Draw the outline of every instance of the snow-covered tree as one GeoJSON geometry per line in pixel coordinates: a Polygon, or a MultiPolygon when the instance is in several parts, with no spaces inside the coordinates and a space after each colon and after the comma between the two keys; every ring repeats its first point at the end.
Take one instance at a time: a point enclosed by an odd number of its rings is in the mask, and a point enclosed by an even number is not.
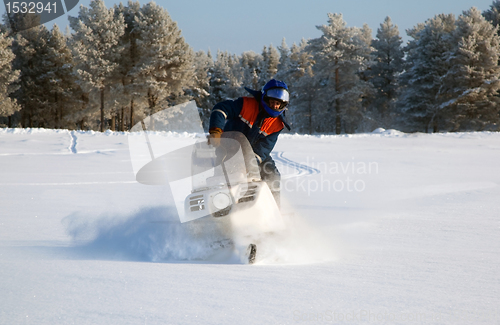
{"type": "Polygon", "coordinates": [[[7,125],[11,128],[11,116],[22,108],[17,104],[15,99],[11,98],[10,95],[19,87],[16,83],[19,77],[19,70],[13,70],[12,64],[14,60],[15,56],[11,49],[12,39],[7,36],[6,33],[0,33],[0,117],[7,117],[8,121],[7,125]]]}
{"type": "Polygon", "coordinates": [[[320,131],[318,127],[321,123],[322,115],[317,114],[318,108],[318,103],[317,98],[322,87],[316,83],[320,81],[314,76],[313,67],[311,66],[305,68],[303,75],[299,79],[295,80],[291,88],[291,96],[289,108],[290,113],[289,116],[292,126],[294,132],[302,132],[312,134],[320,131]]]}
{"type": "MultiPolygon", "coordinates": [[[[13,65],[14,69],[20,71],[19,88],[14,92],[13,96],[17,99],[17,103],[23,108],[20,111],[20,117],[16,117],[16,123],[20,123],[23,127],[44,127],[47,121],[44,113],[48,99],[48,86],[39,78],[48,71],[43,58],[45,58],[47,53],[47,42],[49,38],[49,32],[45,26],[41,25],[28,29],[23,29],[16,33],[11,29],[11,34],[14,32],[12,50],[15,55],[15,59],[13,65]]],[[[10,18],[11,26],[24,25],[23,19],[33,19],[29,16],[16,16],[10,18]],[[18,21],[13,22],[13,19],[21,19],[18,21]]]]}
{"type": "Polygon", "coordinates": [[[122,131],[131,127],[135,124],[136,106],[137,98],[141,96],[140,89],[139,80],[133,76],[133,69],[136,67],[139,60],[139,50],[137,42],[139,36],[136,28],[137,24],[135,19],[141,8],[140,3],[129,0],[127,6],[120,4],[114,6],[115,13],[115,17],[124,16],[125,28],[124,33],[119,42],[118,47],[122,49],[122,54],[119,59],[119,64],[113,77],[114,81],[110,91],[115,101],[111,103],[115,108],[112,117],[111,127],[114,128],[114,120],[118,119],[119,129],[122,131]]]}
{"type": "Polygon", "coordinates": [[[100,130],[104,132],[105,112],[105,91],[112,81],[112,77],[118,66],[118,62],[123,50],[119,46],[120,38],[124,35],[125,25],[123,15],[119,14],[115,15],[115,9],[107,9],[103,0],[94,0],[90,2],[90,9],[81,5],[78,17],[69,17],[70,25],[75,32],[72,39],[72,46],[76,67],[76,71],[81,81],[82,87],[88,93],[98,90],[100,97],[100,130]]]}
{"type": "Polygon", "coordinates": [[[138,61],[131,75],[139,81],[143,93],[147,101],[148,114],[154,114],[158,108],[159,103],[165,101],[174,103],[177,97],[184,95],[184,89],[192,85],[194,77],[194,54],[191,48],[185,41],[181,34],[181,30],[177,27],[177,23],[173,21],[167,11],[151,1],[142,7],[135,19],[136,25],[135,30],[138,34],[137,44],[138,48],[138,61]]]}
{"type": "Polygon", "coordinates": [[[321,132],[335,132],[339,134],[344,130],[353,133],[362,115],[361,110],[362,97],[370,88],[370,84],[360,78],[360,73],[366,69],[369,63],[366,54],[371,52],[363,38],[364,34],[359,28],[348,28],[341,14],[333,14],[329,13],[329,25],[316,26],[324,34],[318,38],[310,40],[307,50],[312,53],[315,63],[313,69],[315,82],[320,88],[316,97],[316,113],[320,119],[318,125],[321,132]]]}
{"type": "Polygon", "coordinates": [[[275,77],[277,72],[280,59],[279,52],[272,44],[268,47],[264,46],[262,53],[261,69],[260,67],[261,72],[259,75],[259,84],[263,86],[266,82],[275,77]]]}
{"type": "MultiPolygon", "coordinates": [[[[358,53],[358,55],[364,64],[363,68],[359,69],[358,74],[361,81],[367,84],[364,88],[361,97],[361,108],[356,128],[361,131],[371,131],[379,126],[379,122],[375,121],[372,116],[373,115],[369,108],[375,96],[375,90],[372,83],[368,82],[371,78],[370,74],[372,65],[374,64],[374,55],[373,57],[374,48],[372,47],[373,39],[372,35],[373,33],[372,29],[365,23],[362,28],[357,29],[357,37],[360,42],[358,53]]],[[[351,130],[348,132],[354,132],[353,126],[351,122],[351,130]]]]}
{"type": "Polygon", "coordinates": [[[441,110],[445,111],[447,123],[452,123],[452,130],[463,129],[482,130],[489,125],[499,122],[499,109],[500,99],[498,95],[500,88],[500,67],[498,63],[500,55],[500,39],[495,28],[483,17],[478,9],[473,7],[458,17],[456,27],[451,36],[451,42],[453,46],[449,54],[449,68],[443,78],[444,84],[440,92],[447,100],[440,105],[441,110]]]}
{"type": "Polygon", "coordinates": [[[287,44],[285,38],[283,38],[281,44],[278,48],[279,54],[279,62],[277,68],[277,72],[275,76],[276,79],[280,80],[284,79],[281,77],[286,73],[284,72],[289,71],[291,64],[290,56],[291,54],[290,49],[287,44]]]}
{"type": "Polygon", "coordinates": [[[30,13],[29,11],[23,13],[21,8],[17,13],[13,13],[14,8],[10,14],[5,13],[2,17],[4,22],[3,31],[8,31],[11,36],[13,36],[18,33],[31,28],[41,25],[40,21],[40,15],[30,13]]]}
{"type": "Polygon", "coordinates": [[[376,92],[375,97],[371,105],[376,113],[376,118],[379,119],[384,127],[388,127],[390,123],[390,119],[389,115],[393,109],[394,104],[397,98],[398,86],[398,78],[403,70],[403,61],[404,53],[401,46],[402,40],[397,25],[393,24],[390,17],[386,17],[377,32],[375,41],[373,40],[372,45],[375,50],[373,53],[375,63],[372,65],[369,73],[370,81],[374,86],[376,92]]]}
{"type": "Polygon", "coordinates": [[[368,53],[371,49],[370,47],[373,40],[372,35],[373,30],[369,27],[369,25],[365,23],[360,29],[359,27],[357,34],[358,34],[358,38],[368,46],[364,49],[367,51],[366,55],[370,55],[368,53]]]}
{"type": "MultiPolygon", "coordinates": [[[[209,95],[210,107],[221,101],[238,97],[241,92],[241,85],[242,75],[241,58],[234,57],[234,56],[227,52],[223,52],[219,50],[217,56],[211,69],[209,69],[210,77],[210,97],[209,95]]],[[[243,58],[246,53],[254,53],[252,52],[245,52],[242,56],[243,58]]],[[[245,86],[252,87],[252,85],[245,84],[245,86]]]]}
{"type": "Polygon", "coordinates": [[[289,117],[293,125],[293,129],[299,132],[306,132],[310,134],[316,131],[314,120],[315,99],[317,88],[314,77],[313,69],[314,61],[312,56],[306,49],[308,44],[306,40],[302,39],[298,45],[294,43],[291,48],[290,53],[290,60],[291,62],[289,70],[283,78],[289,86],[291,95],[289,109],[290,112],[289,117]]]}
{"type": "Polygon", "coordinates": [[[203,51],[198,51],[195,55],[194,62],[195,70],[194,83],[187,93],[196,101],[197,106],[200,110],[200,115],[204,126],[208,131],[208,123],[212,107],[209,99],[210,83],[210,73],[214,63],[210,52],[206,53],[203,51]]]}
{"type": "Polygon", "coordinates": [[[443,77],[450,68],[449,54],[454,45],[451,35],[455,27],[455,17],[451,14],[440,14],[426,21],[425,25],[418,25],[413,29],[408,31],[408,35],[413,38],[405,49],[407,57],[406,58],[405,71],[401,76],[402,91],[399,97],[398,108],[403,119],[402,124],[411,131],[428,131],[430,127],[437,132],[442,119],[442,108],[441,104],[447,100],[441,91],[443,84],[443,77]]]}
{"type": "MultiPolygon", "coordinates": [[[[306,49],[307,45],[308,45],[306,40],[302,39],[301,43],[298,45],[294,43],[291,48],[286,55],[286,57],[282,54],[283,59],[280,59],[280,64],[278,67],[278,72],[275,77],[280,80],[285,81],[289,86],[293,88],[294,84],[303,76],[306,74],[306,69],[310,68],[313,64],[313,60],[312,56],[306,49]]],[[[287,48],[285,42],[284,46],[287,48]]]]}
{"type": "Polygon", "coordinates": [[[57,25],[53,26],[46,44],[47,48],[45,54],[41,59],[45,67],[46,72],[39,77],[41,83],[45,85],[48,97],[44,112],[44,116],[47,122],[45,127],[52,127],[59,128],[69,126],[67,117],[75,112],[80,103],[77,99],[79,90],[76,77],[73,72],[73,61],[71,51],[67,45],[66,39],[61,32],[57,25]]]}
{"type": "Polygon", "coordinates": [[[483,14],[486,20],[490,22],[493,26],[498,27],[500,24],[500,0],[494,0],[492,4],[490,5],[490,9],[484,11],[483,14]]]}
{"type": "Polygon", "coordinates": [[[289,49],[284,39],[279,49],[280,53],[280,63],[278,66],[278,71],[275,78],[279,80],[283,80],[288,86],[290,91],[290,101],[288,119],[292,126],[294,132],[302,132],[311,133],[315,131],[312,121],[313,117],[314,100],[316,88],[315,89],[312,69],[313,61],[311,54],[306,51],[307,41],[304,38],[299,45],[295,44],[289,49]]]}
{"type": "Polygon", "coordinates": [[[262,69],[264,65],[262,55],[256,53],[252,51],[248,51],[241,54],[238,66],[240,69],[239,73],[241,74],[241,82],[243,86],[253,89],[259,89],[263,86],[262,83],[261,76],[263,73],[262,69]]]}

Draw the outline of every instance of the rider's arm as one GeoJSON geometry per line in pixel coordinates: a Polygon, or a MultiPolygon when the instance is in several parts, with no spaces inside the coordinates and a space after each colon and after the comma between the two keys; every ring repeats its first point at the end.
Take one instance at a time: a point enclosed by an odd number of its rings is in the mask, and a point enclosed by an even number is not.
{"type": "Polygon", "coordinates": [[[243,98],[239,98],[236,100],[227,100],[219,103],[214,106],[211,113],[210,117],[209,130],[211,134],[213,130],[222,132],[225,126],[226,120],[238,118],[243,106],[243,98]]]}

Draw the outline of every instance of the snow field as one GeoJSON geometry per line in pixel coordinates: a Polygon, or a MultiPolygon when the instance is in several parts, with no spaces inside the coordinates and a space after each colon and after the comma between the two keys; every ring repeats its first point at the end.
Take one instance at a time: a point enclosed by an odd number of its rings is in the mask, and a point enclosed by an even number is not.
{"type": "MultiPolygon", "coordinates": [[[[406,134],[391,130],[351,136],[314,136],[282,135],[275,149],[275,158],[283,175],[283,208],[291,217],[293,226],[287,233],[265,239],[255,266],[244,265],[231,250],[209,244],[223,238],[224,225],[196,223],[179,224],[173,212],[170,189],[163,186],[145,186],[135,182],[129,155],[126,134],[58,131],[0,129],[0,208],[0,324],[297,324],[340,323],[373,324],[381,323],[490,324],[499,322],[500,281],[497,274],[500,262],[499,183],[500,135],[496,133],[406,134]]],[[[168,137],[173,146],[180,146],[194,135],[168,133],[154,136],[168,137]]]]}

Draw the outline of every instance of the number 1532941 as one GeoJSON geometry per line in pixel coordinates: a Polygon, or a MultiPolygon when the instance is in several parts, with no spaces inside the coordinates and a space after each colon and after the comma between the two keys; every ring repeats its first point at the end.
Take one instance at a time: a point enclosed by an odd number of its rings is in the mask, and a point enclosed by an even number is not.
{"type": "Polygon", "coordinates": [[[42,2],[7,2],[5,3],[8,14],[15,13],[13,14],[20,13],[31,13],[35,14],[36,13],[40,14],[45,12],[46,13],[56,13],[56,2],[51,3],[49,2],[46,3],[42,2]]]}

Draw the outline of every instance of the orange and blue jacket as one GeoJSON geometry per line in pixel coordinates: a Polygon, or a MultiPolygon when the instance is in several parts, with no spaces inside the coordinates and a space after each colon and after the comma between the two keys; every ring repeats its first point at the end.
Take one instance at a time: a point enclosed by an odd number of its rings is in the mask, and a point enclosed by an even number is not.
{"type": "Polygon", "coordinates": [[[211,131],[218,128],[224,131],[236,131],[241,132],[246,136],[250,143],[258,161],[261,163],[270,159],[270,154],[275,145],[279,135],[285,126],[289,128],[282,115],[275,118],[270,117],[261,106],[260,101],[261,92],[246,89],[254,96],[250,97],[241,97],[236,100],[226,100],[215,105],[211,114],[209,127],[211,131]]]}

